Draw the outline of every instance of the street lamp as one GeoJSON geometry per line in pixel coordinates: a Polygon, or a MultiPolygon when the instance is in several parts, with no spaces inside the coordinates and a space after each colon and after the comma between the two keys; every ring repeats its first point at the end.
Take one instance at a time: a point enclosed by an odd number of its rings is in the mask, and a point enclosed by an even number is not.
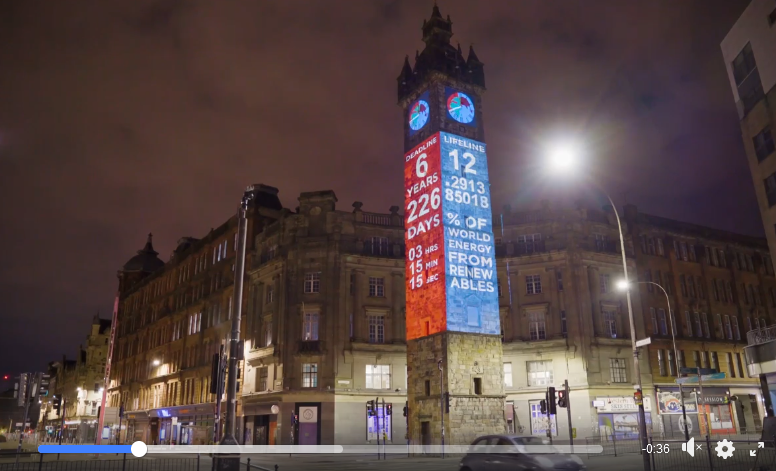
{"type": "MultiPolygon", "coordinates": [[[[671,334],[673,346],[675,363],[678,376],[680,369],[679,357],[675,336],[675,324],[669,296],[666,290],[658,283],[650,281],[637,281],[638,284],[648,284],[656,286],[663,292],[666,298],[669,316],[669,320],[671,327],[671,334]]],[[[679,383],[679,391],[682,410],[683,422],[684,420],[683,427],[686,441],[689,441],[689,431],[682,383],[679,383]]],[[[623,280],[622,280],[617,283],[617,288],[622,291],[630,291],[630,285],[623,280]]]]}
{"type": "Polygon", "coordinates": [[[160,364],[160,360],[156,359],[154,361],[153,359],[152,365],[155,366],[159,366],[160,364]]]}
{"type": "MultiPolygon", "coordinates": [[[[626,298],[630,327],[636,384],[634,384],[634,389],[642,399],[638,405],[639,435],[642,450],[647,449],[648,445],[645,410],[644,410],[639,357],[639,352],[636,342],[636,332],[630,290],[626,290],[626,298]]],[[[576,168],[579,160],[580,153],[577,146],[572,143],[566,143],[554,146],[548,151],[549,162],[552,168],[559,172],[568,173],[576,168]]],[[[617,223],[620,243],[623,271],[623,281],[629,285],[628,271],[625,248],[625,243],[622,226],[616,206],[608,193],[594,181],[587,179],[606,196],[613,210],[617,223]]],[[[643,466],[645,471],[651,471],[651,464],[649,454],[642,451],[643,466]]]]}

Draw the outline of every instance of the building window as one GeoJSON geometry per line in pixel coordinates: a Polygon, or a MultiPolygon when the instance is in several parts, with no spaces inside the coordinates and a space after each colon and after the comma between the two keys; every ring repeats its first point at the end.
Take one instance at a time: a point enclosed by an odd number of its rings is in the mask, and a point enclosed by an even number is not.
{"type": "Polygon", "coordinates": [[[667,351],[668,361],[667,359],[669,372],[671,376],[675,376],[677,375],[676,366],[676,359],[674,358],[674,354],[673,350],[669,350],[667,351]]]}
{"type": "Polygon", "coordinates": [[[473,384],[474,394],[477,395],[482,395],[482,378],[476,377],[477,378],[473,378],[473,384]]]}
{"type": "Polygon", "coordinates": [[[685,311],[684,314],[684,318],[685,324],[684,333],[685,331],[687,337],[693,337],[693,325],[689,311],[685,311]]]}
{"type": "Polygon", "coordinates": [[[384,343],[385,340],[384,335],[384,317],[380,315],[371,315],[368,317],[369,329],[369,343],[384,343]]]}
{"type": "Polygon", "coordinates": [[[424,395],[427,397],[431,395],[431,393],[430,380],[425,380],[424,385],[424,395]]]}
{"type": "Polygon", "coordinates": [[[264,366],[266,367],[261,367],[257,368],[257,391],[268,391],[268,367],[264,366]]]}
{"type": "Polygon", "coordinates": [[[320,293],[320,272],[314,272],[305,274],[304,287],[304,293],[320,293]]]}
{"type": "Polygon", "coordinates": [[[751,46],[748,42],[747,44],[733,61],[731,65],[739,96],[741,100],[744,114],[750,111],[753,107],[764,96],[763,89],[754,55],[751,46]]]}
{"type": "Polygon", "coordinates": [[[753,330],[752,327],[752,322],[751,317],[747,316],[745,319],[745,323],[746,331],[747,333],[753,330]]]}
{"type": "Polygon", "coordinates": [[[662,238],[658,237],[656,238],[657,244],[657,254],[660,256],[665,256],[665,253],[664,246],[662,238]]]}
{"type": "Polygon", "coordinates": [[[385,293],[384,278],[380,277],[369,277],[369,297],[384,297],[385,293]]]}
{"type": "Polygon", "coordinates": [[[776,172],[764,179],[764,185],[766,192],[767,199],[769,206],[773,206],[776,202],[776,172]]]}
{"type": "Polygon", "coordinates": [[[688,293],[687,289],[687,285],[685,275],[680,275],[680,285],[682,296],[687,297],[688,293]]]}
{"type": "Polygon", "coordinates": [[[771,129],[769,128],[765,128],[754,137],[753,140],[755,151],[758,161],[762,161],[772,153],[773,153],[775,149],[771,129]]]}
{"type": "Polygon", "coordinates": [[[700,355],[699,351],[695,351],[693,352],[693,356],[694,366],[697,367],[703,367],[703,366],[700,359],[700,355]]]}
{"type": "Polygon", "coordinates": [[[659,331],[657,317],[655,308],[651,307],[649,308],[650,312],[650,316],[652,324],[652,330],[653,334],[657,335],[659,331]]]}
{"type": "Polygon", "coordinates": [[[529,330],[530,340],[546,340],[546,329],[545,314],[542,312],[529,312],[529,330]]]}
{"type": "Polygon", "coordinates": [[[388,238],[375,236],[370,239],[369,248],[371,255],[382,255],[384,256],[389,255],[390,246],[388,238]]]}
{"type": "Polygon", "coordinates": [[[266,304],[271,304],[274,300],[274,285],[267,285],[266,292],[266,304]]]}
{"type": "Polygon", "coordinates": [[[706,339],[707,338],[711,338],[711,333],[709,323],[708,314],[704,312],[702,316],[703,320],[703,325],[706,339]]]}
{"type": "Polygon", "coordinates": [[[651,270],[646,270],[645,273],[645,280],[647,283],[647,290],[650,294],[654,292],[654,286],[652,283],[652,275],[651,270]]]}
{"type": "Polygon", "coordinates": [[[264,346],[271,346],[273,341],[272,336],[273,325],[271,320],[269,320],[264,322],[264,346]]]}
{"type": "Polygon", "coordinates": [[[737,316],[732,316],[732,325],[733,335],[735,340],[741,340],[740,329],[738,322],[737,316]]]}
{"type": "Polygon", "coordinates": [[[659,375],[664,377],[667,376],[666,363],[665,359],[664,350],[658,348],[657,352],[659,369],[659,375]]]}
{"type": "Polygon", "coordinates": [[[668,335],[668,328],[665,310],[661,308],[661,309],[658,310],[658,316],[660,327],[660,334],[663,335],[668,335]]]}
{"type": "Polygon", "coordinates": [[[732,378],[736,378],[736,373],[733,354],[728,352],[726,355],[727,363],[727,368],[730,374],[731,379],[732,378]]]}
{"type": "Polygon", "coordinates": [[[738,369],[738,376],[741,378],[745,377],[744,376],[744,372],[742,360],[742,357],[740,353],[736,353],[736,362],[738,369]]]}
{"type": "Polygon", "coordinates": [[[703,368],[708,368],[709,366],[709,361],[708,352],[702,350],[701,355],[701,364],[703,368]]]}
{"type": "Polygon", "coordinates": [[[303,341],[317,341],[319,338],[319,313],[315,312],[304,312],[303,331],[303,341]]]}
{"type": "Polygon", "coordinates": [[[536,252],[541,251],[541,241],[542,239],[541,234],[530,234],[526,235],[521,235],[517,237],[517,241],[518,247],[517,246],[518,253],[526,253],[528,254],[536,252]]]}
{"type": "Polygon", "coordinates": [[[703,337],[703,332],[701,318],[700,313],[696,312],[693,313],[693,314],[695,322],[695,329],[696,335],[694,336],[701,338],[703,337]]]}
{"type": "Polygon", "coordinates": [[[538,294],[542,293],[541,279],[540,275],[526,275],[526,294],[538,294]]]}
{"type": "Polygon", "coordinates": [[[610,358],[610,379],[612,383],[626,383],[627,379],[626,360],[619,358],[610,358]]]}
{"type": "Polygon", "coordinates": [[[504,385],[505,387],[509,388],[513,387],[512,363],[503,363],[503,367],[504,385]]]}
{"type": "Polygon", "coordinates": [[[314,388],[318,386],[318,363],[304,363],[302,366],[302,387],[307,388],[314,388]]]}
{"type": "Polygon", "coordinates": [[[566,315],[565,310],[561,310],[560,312],[561,328],[561,333],[564,338],[567,338],[568,334],[567,329],[567,319],[566,315]]]}
{"type": "Polygon", "coordinates": [[[730,317],[729,315],[725,315],[724,318],[724,326],[728,341],[733,339],[733,330],[731,322],[730,317]]]}
{"type": "Polygon", "coordinates": [[[366,365],[366,389],[391,389],[390,372],[390,365],[366,365]]]}
{"type": "Polygon", "coordinates": [[[553,382],[552,360],[543,360],[541,361],[530,361],[526,362],[528,382],[528,387],[551,386],[553,382]]]}
{"type": "Polygon", "coordinates": [[[712,290],[712,294],[715,301],[719,302],[720,300],[719,292],[716,279],[712,279],[711,284],[712,290]]]}
{"type": "Polygon", "coordinates": [[[607,274],[599,274],[599,278],[600,294],[604,294],[609,292],[609,275],[607,274]]]}
{"type": "Polygon", "coordinates": [[[689,276],[688,277],[688,283],[689,293],[690,297],[695,298],[697,297],[696,292],[696,288],[694,280],[694,279],[691,275],[689,276]]]}
{"type": "Polygon", "coordinates": [[[717,352],[711,352],[711,368],[719,371],[719,365],[718,356],[717,352]]]}
{"type": "Polygon", "coordinates": [[[595,246],[597,251],[601,252],[607,250],[608,243],[608,239],[607,235],[601,234],[594,234],[595,246]]]}
{"type": "Polygon", "coordinates": [[[603,311],[604,331],[605,335],[611,338],[617,338],[617,333],[616,312],[612,310],[605,309],[603,311]]]}

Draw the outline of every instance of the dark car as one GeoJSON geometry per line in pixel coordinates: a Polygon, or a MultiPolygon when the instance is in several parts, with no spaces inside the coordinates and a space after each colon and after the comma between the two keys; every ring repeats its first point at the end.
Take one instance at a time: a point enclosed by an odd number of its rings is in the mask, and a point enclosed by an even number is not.
{"type": "Polygon", "coordinates": [[[538,437],[528,436],[490,435],[477,438],[472,444],[467,454],[460,463],[460,471],[540,471],[559,470],[578,471],[585,470],[586,466],[578,456],[569,454],[562,454],[555,448],[550,445],[548,440],[538,437]]]}

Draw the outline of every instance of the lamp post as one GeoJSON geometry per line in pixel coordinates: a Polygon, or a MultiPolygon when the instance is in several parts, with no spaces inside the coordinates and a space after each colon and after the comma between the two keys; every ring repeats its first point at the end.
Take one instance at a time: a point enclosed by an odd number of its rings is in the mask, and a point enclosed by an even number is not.
{"type": "MultiPolygon", "coordinates": [[[[658,287],[662,291],[666,298],[667,305],[669,316],[669,320],[671,328],[671,334],[677,375],[679,375],[680,367],[678,351],[676,344],[675,333],[675,323],[668,293],[659,283],[648,281],[637,281],[636,284],[650,284],[658,287]]],[[[686,441],[689,441],[689,430],[687,420],[686,409],[683,390],[682,383],[679,383],[679,391],[682,410],[683,422],[684,420],[683,427],[686,441]]],[[[627,283],[623,282],[617,286],[622,290],[629,290],[630,287],[627,283]]]]}
{"type": "MultiPolygon", "coordinates": [[[[634,363],[635,379],[634,389],[639,397],[643,397],[642,391],[639,352],[636,342],[636,332],[630,290],[626,290],[626,295],[634,363]]],[[[566,145],[554,147],[550,155],[551,165],[556,169],[567,172],[575,166],[578,154],[573,147],[566,145]]],[[[620,244],[624,282],[629,285],[628,271],[624,238],[621,221],[615,204],[609,194],[595,182],[591,180],[592,184],[606,196],[613,210],[617,222],[620,244]]],[[[647,449],[648,445],[645,410],[642,399],[638,405],[639,435],[642,450],[647,449]]],[[[645,471],[651,471],[651,463],[649,454],[642,451],[642,460],[645,471]]]]}

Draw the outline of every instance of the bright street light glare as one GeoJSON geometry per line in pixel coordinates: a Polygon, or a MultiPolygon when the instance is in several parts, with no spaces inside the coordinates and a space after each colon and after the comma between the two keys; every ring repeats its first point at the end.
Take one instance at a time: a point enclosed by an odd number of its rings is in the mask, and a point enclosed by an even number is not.
{"type": "Polygon", "coordinates": [[[550,165],[554,170],[563,171],[568,171],[577,165],[578,158],[578,154],[572,145],[566,144],[562,145],[557,145],[552,147],[548,153],[550,165]]]}
{"type": "Polygon", "coordinates": [[[153,366],[158,366],[160,365],[160,361],[157,359],[158,360],[153,360],[153,366]]]}
{"type": "Polygon", "coordinates": [[[616,285],[617,289],[621,291],[626,291],[628,290],[630,286],[629,283],[624,280],[621,280],[616,283],[616,285]]]}

